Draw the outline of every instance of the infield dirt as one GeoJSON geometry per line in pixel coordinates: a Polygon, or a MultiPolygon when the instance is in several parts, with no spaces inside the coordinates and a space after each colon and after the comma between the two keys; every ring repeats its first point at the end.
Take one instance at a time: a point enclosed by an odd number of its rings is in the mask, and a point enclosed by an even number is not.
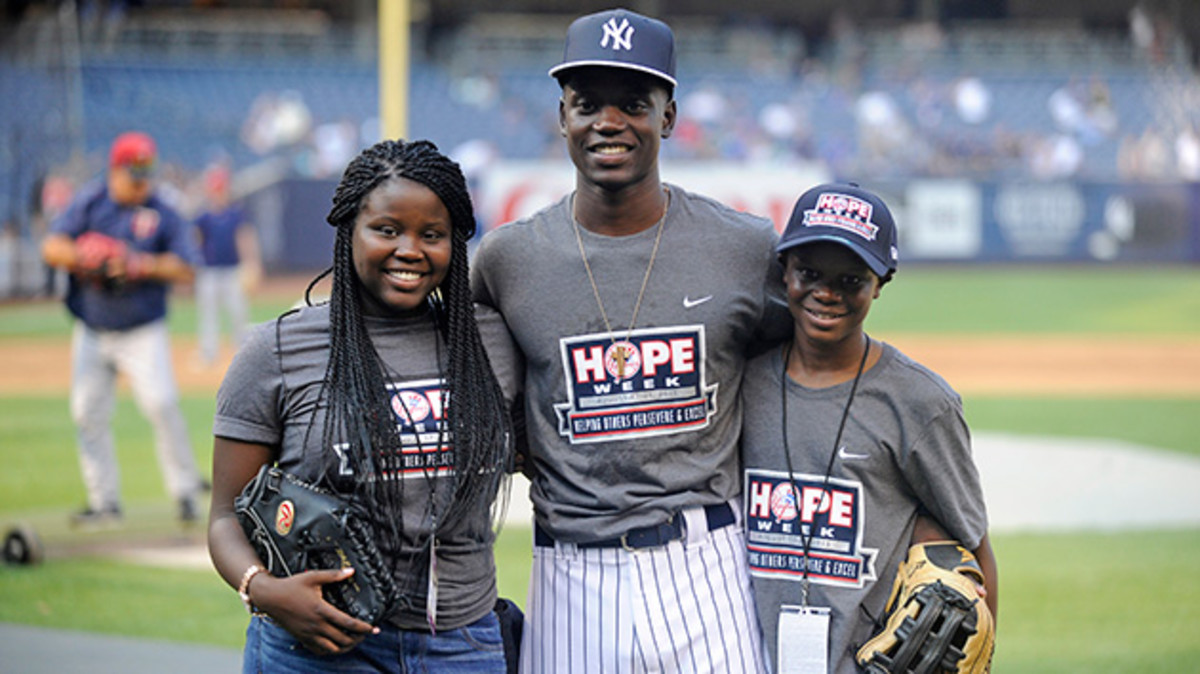
{"type": "MultiPolygon", "coordinates": [[[[1164,337],[1012,336],[934,336],[901,334],[879,336],[944,377],[960,394],[1134,397],[1200,394],[1200,339],[1164,337]]],[[[69,388],[70,369],[69,336],[49,338],[8,338],[0,342],[6,357],[6,367],[0,370],[0,394],[64,394],[69,388]]],[[[215,392],[233,353],[232,347],[224,347],[216,364],[204,368],[195,361],[196,343],[191,337],[175,336],[172,344],[176,377],[184,393],[215,392]]]]}

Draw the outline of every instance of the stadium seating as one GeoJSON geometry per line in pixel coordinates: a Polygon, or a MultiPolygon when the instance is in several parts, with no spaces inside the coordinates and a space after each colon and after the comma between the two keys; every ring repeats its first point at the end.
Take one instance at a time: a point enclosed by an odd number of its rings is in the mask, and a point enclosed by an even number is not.
{"type": "MultiPolygon", "coordinates": [[[[680,51],[680,100],[703,86],[720,92],[737,116],[709,129],[709,151],[733,158],[752,157],[764,134],[757,117],[769,105],[796,112],[806,137],[778,142],[772,157],[816,159],[838,169],[904,171],[911,175],[952,173],[1021,176],[1025,159],[995,143],[1000,130],[1024,141],[1065,132],[1047,104],[1060,88],[1085,98],[1093,81],[1106,90],[1117,127],[1080,139],[1084,154],[1080,177],[1103,180],[1118,178],[1118,150],[1122,137],[1137,136],[1152,125],[1172,125],[1181,115],[1161,93],[1174,87],[1171,71],[1151,73],[1120,39],[1057,27],[1042,31],[976,27],[946,34],[938,45],[915,49],[900,30],[865,32],[864,53],[848,79],[836,48],[816,49],[801,68],[802,48],[774,33],[764,36],[784,55],[771,64],[738,53],[710,27],[680,36],[696,48],[680,51]],[[895,113],[928,151],[871,162],[862,145],[862,130],[854,121],[858,98],[867,91],[885,94],[895,103],[895,113]],[[966,123],[954,114],[951,90],[959,78],[976,76],[991,94],[991,111],[981,123],[966,123]]],[[[84,50],[77,78],[68,67],[0,64],[0,117],[5,138],[0,164],[0,214],[24,213],[39,176],[68,159],[76,135],[89,155],[100,156],[112,137],[128,128],[145,128],[158,136],[164,160],[194,171],[221,152],[243,167],[264,158],[243,140],[242,129],[260,95],[298,95],[316,124],[347,121],[363,130],[378,114],[378,69],[341,35],[320,47],[321,27],[307,22],[297,35],[273,35],[267,49],[252,40],[217,42],[210,24],[169,41],[144,22],[125,38],[138,40],[138,48],[84,50]],[[251,59],[242,55],[251,43],[259,46],[251,59]]],[[[478,137],[491,141],[503,158],[538,158],[554,150],[558,143],[554,105],[557,90],[544,68],[554,57],[559,38],[495,36],[489,41],[472,34],[474,52],[443,58],[472,26],[414,51],[410,91],[410,136],[432,138],[447,151],[478,137]]],[[[667,143],[667,157],[686,159],[695,156],[689,144],[667,143]]]]}

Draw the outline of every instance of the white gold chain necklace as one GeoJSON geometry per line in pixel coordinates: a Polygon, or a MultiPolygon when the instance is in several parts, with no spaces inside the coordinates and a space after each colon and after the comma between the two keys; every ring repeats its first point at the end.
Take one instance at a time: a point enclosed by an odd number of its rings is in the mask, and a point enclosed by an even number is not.
{"type": "Polygon", "coordinates": [[[670,203],[670,190],[664,186],[663,191],[667,198],[662,213],[656,225],[658,229],[650,258],[642,282],[624,340],[619,343],[607,314],[585,251],[578,221],[574,214],[574,201],[572,201],[572,223],[581,258],[603,321],[608,332],[612,343],[612,356],[615,361],[617,371],[616,375],[618,380],[624,379],[626,363],[633,353],[633,348],[630,340],[656,258],[665,225],[665,220],[670,203]]]}

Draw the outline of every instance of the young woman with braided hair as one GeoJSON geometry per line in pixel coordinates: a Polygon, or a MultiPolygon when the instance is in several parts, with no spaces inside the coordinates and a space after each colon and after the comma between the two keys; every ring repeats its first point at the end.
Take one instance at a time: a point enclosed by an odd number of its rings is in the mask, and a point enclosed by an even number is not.
{"type": "Polygon", "coordinates": [[[503,487],[511,459],[507,398],[516,365],[504,326],[496,316],[475,318],[468,283],[467,243],[476,227],[473,211],[461,169],[427,141],[385,141],[368,148],[349,164],[335,193],[328,222],[337,229],[332,266],[310,283],[306,306],[256,328],[233,361],[218,394],[214,431],[214,481],[208,545],[216,568],[253,611],[244,654],[244,671],[314,671],[351,665],[374,671],[504,672],[504,648],[496,615],[493,504],[503,487]],[[323,599],[322,586],[347,579],[354,570],[314,570],[281,579],[270,575],[241,528],[234,511],[234,498],[267,462],[360,505],[371,515],[376,540],[403,595],[399,606],[376,626],[352,618],[323,599]],[[312,287],[332,273],[330,302],[313,305],[312,287]]]}

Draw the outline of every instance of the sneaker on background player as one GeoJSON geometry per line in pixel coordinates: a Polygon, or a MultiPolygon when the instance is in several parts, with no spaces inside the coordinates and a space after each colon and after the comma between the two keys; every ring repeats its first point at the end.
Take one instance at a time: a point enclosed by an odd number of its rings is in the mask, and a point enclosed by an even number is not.
{"type": "Polygon", "coordinates": [[[184,523],[189,523],[197,521],[199,517],[196,501],[193,497],[184,497],[179,500],[179,520],[184,523]]]}
{"type": "Polygon", "coordinates": [[[73,527],[80,528],[105,528],[119,526],[123,521],[123,514],[120,507],[115,505],[111,505],[98,509],[88,506],[71,515],[70,522],[73,527]]]}
{"type": "MultiPolygon", "coordinates": [[[[119,506],[108,506],[98,509],[87,506],[71,515],[70,522],[74,528],[95,528],[120,525],[123,521],[123,512],[119,506]]],[[[200,519],[198,503],[194,497],[184,497],[178,500],[178,508],[177,512],[179,521],[186,524],[195,522],[200,519]]]]}

